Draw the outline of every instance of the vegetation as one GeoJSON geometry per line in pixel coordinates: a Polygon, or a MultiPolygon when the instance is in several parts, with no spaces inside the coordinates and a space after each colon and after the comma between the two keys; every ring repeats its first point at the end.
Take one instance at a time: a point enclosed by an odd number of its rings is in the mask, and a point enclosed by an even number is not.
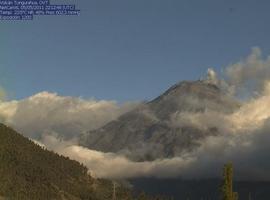
{"type": "Polygon", "coordinates": [[[238,193],[234,192],[233,191],[233,167],[232,163],[229,163],[225,165],[223,171],[223,177],[222,194],[222,200],[238,200],[238,193]]]}
{"type": "Polygon", "coordinates": [[[14,199],[64,199],[62,198],[70,199],[74,199],[78,198],[83,199],[93,199],[93,187],[94,179],[87,175],[87,168],[79,163],[71,160],[66,157],[58,155],[42,148],[33,142],[17,133],[12,129],[0,123],[0,195],[14,199]]]}
{"type": "MultiPolygon", "coordinates": [[[[14,199],[27,200],[31,199],[35,200],[52,199],[56,200],[60,199],[71,200],[112,200],[114,195],[117,200],[134,200],[129,189],[119,185],[114,190],[114,185],[112,181],[101,179],[95,179],[88,175],[88,169],[81,164],[68,158],[47,150],[34,143],[34,142],[22,136],[12,129],[0,123],[0,199],[14,199]]],[[[141,200],[146,198],[137,197],[136,200],[141,200]]],[[[145,197],[148,199],[159,199],[157,198],[145,197]]]]}

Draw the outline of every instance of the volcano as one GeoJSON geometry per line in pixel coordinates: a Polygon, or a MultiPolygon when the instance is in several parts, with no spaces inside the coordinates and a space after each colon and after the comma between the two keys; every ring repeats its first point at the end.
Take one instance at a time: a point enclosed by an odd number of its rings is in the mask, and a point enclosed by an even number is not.
{"type": "Polygon", "coordinates": [[[161,95],[151,101],[144,103],[133,110],[120,116],[117,120],[112,121],[100,128],[88,132],[82,135],[80,139],[80,144],[88,148],[104,152],[113,152],[123,154],[133,160],[140,161],[174,157],[182,153],[191,151],[200,145],[201,140],[208,136],[213,136],[219,134],[219,130],[215,127],[207,127],[207,129],[201,129],[198,127],[179,122],[176,127],[174,118],[180,115],[202,113],[208,111],[213,111],[230,114],[241,105],[233,98],[227,95],[216,85],[204,80],[186,81],[176,84],[171,87],[161,95]]]}

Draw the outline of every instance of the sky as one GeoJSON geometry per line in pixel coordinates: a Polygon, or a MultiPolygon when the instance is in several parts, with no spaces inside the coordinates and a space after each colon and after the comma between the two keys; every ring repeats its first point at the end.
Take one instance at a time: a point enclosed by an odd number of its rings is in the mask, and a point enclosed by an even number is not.
{"type": "Polygon", "coordinates": [[[183,80],[195,80],[204,75],[210,66],[220,73],[227,66],[244,58],[250,53],[252,47],[259,47],[265,57],[270,54],[270,45],[269,41],[270,29],[269,23],[270,15],[270,2],[266,0],[206,0],[202,1],[188,0],[66,0],[59,1],[55,0],[51,3],[76,4],[81,11],[80,16],[40,16],[31,21],[0,21],[0,85],[7,90],[9,99],[22,99],[42,91],[56,92],[60,95],[112,100],[120,102],[143,100],[151,100],[173,84],[183,80]]]}

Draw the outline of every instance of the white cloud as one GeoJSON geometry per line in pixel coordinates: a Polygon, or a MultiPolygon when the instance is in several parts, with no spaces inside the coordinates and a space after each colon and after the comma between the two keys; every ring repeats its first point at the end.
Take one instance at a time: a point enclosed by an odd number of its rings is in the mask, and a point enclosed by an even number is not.
{"type": "Polygon", "coordinates": [[[248,92],[253,94],[262,92],[264,88],[265,82],[269,80],[270,74],[270,56],[269,56],[265,59],[262,58],[262,54],[260,49],[256,47],[252,49],[252,53],[246,58],[238,62],[227,67],[225,70],[226,75],[228,83],[235,88],[239,93],[239,90],[247,90],[244,92],[248,92]]]}
{"type": "Polygon", "coordinates": [[[43,144],[49,149],[53,150],[63,155],[67,156],[80,162],[84,164],[89,168],[89,172],[94,176],[103,178],[120,179],[139,177],[175,177],[182,169],[184,170],[189,163],[192,163],[192,158],[186,157],[188,158],[181,157],[170,159],[157,160],[150,162],[151,161],[139,162],[135,162],[131,161],[125,157],[114,153],[105,153],[92,150],[75,145],[70,141],[62,141],[53,136],[45,135],[42,140],[43,144]]]}
{"type": "Polygon", "coordinates": [[[45,133],[52,133],[56,132],[59,136],[66,138],[76,137],[83,132],[98,128],[108,122],[115,119],[120,115],[135,107],[138,103],[127,103],[120,106],[114,101],[98,101],[91,99],[87,100],[80,98],[59,96],[56,93],[42,92],[28,98],[18,101],[0,102],[0,119],[5,123],[11,125],[26,136],[36,139],[40,138],[41,135],[45,133]]]}
{"type": "Polygon", "coordinates": [[[207,76],[206,81],[212,84],[217,85],[218,85],[219,80],[218,79],[216,72],[211,68],[210,67],[207,71],[207,76]]]}

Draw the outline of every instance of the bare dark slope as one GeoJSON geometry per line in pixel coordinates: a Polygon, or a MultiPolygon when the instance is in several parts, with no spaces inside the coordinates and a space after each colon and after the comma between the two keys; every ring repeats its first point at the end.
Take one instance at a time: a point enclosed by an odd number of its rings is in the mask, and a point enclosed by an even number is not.
{"type": "Polygon", "coordinates": [[[211,110],[220,112],[229,113],[239,107],[238,103],[224,94],[217,86],[204,81],[195,81],[193,82],[182,82],[171,87],[163,94],[157,98],[121,116],[116,120],[109,123],[99,129],[89,132],[81,137],[81,144],[89,148],[105,152],[121,152],[135,160],[150,160],[158,158],[171,157],[178,155],[183,151],[189,151],[198,145],[198,141],[206,136],[218,134],[216,127],[209,127],[208,130],[199,130],[197,127],[179,124],[176,127],[173,121],[174,116],[180,113],[194,113],[203,112],[206,110],[211,110]]]}

